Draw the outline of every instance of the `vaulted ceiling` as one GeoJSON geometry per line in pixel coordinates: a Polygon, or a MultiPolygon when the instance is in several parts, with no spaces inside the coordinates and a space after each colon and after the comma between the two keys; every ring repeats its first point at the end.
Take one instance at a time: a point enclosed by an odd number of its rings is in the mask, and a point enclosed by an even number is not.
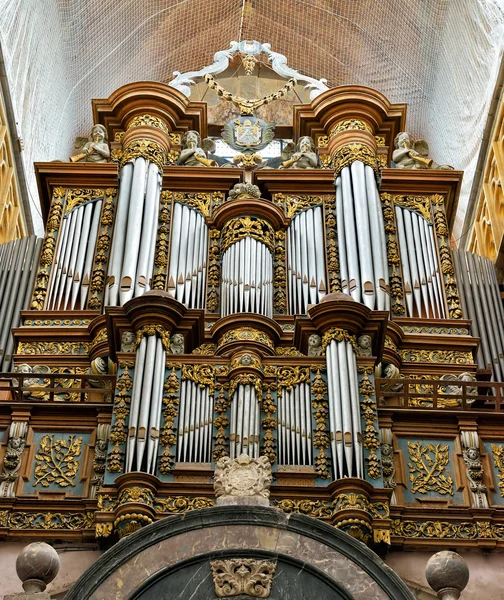
{"type": "Polygon", "coordinates": [[[36,223],[38,209],[31,165],[34,161],[67,159],[76,136],[86,135],[91,125],[91,98],[106,97],[121,85],[138,80],[170,81],[173,71],[189,71],[211,63],[215,52],[228,47],[231,40],[255,39],[270,43],[273,50],[286,55],[292,67],[310,76],[328,79],[328,85],[359,84],[379,89],[393,102],[408,102],[408,128],[415,136],[427,138],[435,160],[466,170],[456,234],[460,231],[504,43],[504,10],[499,0],[254,0],[89,0],[0,0],[0,35],[10,89],[18,124],[18,133],[24,143],[24,159],[36,223]]]}

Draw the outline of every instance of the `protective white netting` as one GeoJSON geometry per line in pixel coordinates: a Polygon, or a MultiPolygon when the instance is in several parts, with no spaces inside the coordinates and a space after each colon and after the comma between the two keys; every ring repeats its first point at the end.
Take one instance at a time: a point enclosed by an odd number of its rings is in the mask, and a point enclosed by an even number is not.
{"type": "Polygon", "coordinates": [[[32,197],[36,198],[32,162],[68,158],[76,136],[86,135],[91,125],[91,98],[106,97],[123,84],[140,80],[170,81],[173,70],[186,71],[211,63],[214,51],[228,47],[230,40],[253,39],[271,43],[272,49],[288,56],[290,66],[315,78],[325,77],[331,86],[357,83],[378,89],[394,102],[408,102],[408,128],[414,135],[428,139],[434,159],[467,171],[460,206],[466,204],[504,41],[504,11],[501,0],[310,0],[124,0],[120,2],[107,0],[0,0],[0,35],[20,134],[25,144],[24,158],[32,197]]]}

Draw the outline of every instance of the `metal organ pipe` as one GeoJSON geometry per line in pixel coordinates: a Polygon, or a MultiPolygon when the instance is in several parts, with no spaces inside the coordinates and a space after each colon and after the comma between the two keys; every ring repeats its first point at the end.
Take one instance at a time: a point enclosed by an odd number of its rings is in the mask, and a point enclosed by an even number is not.
{"type": "Polygon", "coordinates": [[[241,453],[246,453],[253,458],[259,458],[260,409],[254,386],[250,384],[239,384],[234,392],[231,404],[230,437],[230,458],[238,457],[241,453]]]}
{"type": "Polygon", "coordinates": [[[311,444],[312,432],[310,387],[309,383],[300,383],[293,386],[291,390],[284,389],[278,399],[278,464],[287,465],[313,465],[311,444]]]}
{"type": "Polygon", "coordinates": [[[221,294],[222,298],[221,307],[221,315],[224,316],[238,312],[255,312],[269,317],[273,317],[273,259],[270,251],[266,245],[251,237],[245,237],[233,243],[224,253],[222,259],[221,294]]]}
{"type": "MultiPolygon", "coordinates": [[[[286,235],[287,245],[289,308],[291,314],[305,314],[308,305],[318,303],[325,295],[327,287],[325,267],[324,238],[322,222],[322,206],[316,206],[300,213],[293,220],[286,235]]],[[[272,270],[269,265],[268,278],[269,286],[268,291],[272,297],[272,270]]]]}
{"type": "Polygon", "coordinates": [[[181,386],[179,421],[177,443],[177,462],[189,462],[206,463],[211,462],[211,450],[213,419],[213,397],[210,393],[208,386],[203,386],[190,380],[183,380],[181,386]]]}
{"type": "Polygon", "coordinates": [[[360,415],[357,374],[357,367],[354,350],[350,342],[332,340],[326,348],[330,433],[331,446],[333,459],[333,474],[335,479],[346,477],[363,477],[362,441],[360,415]]]}

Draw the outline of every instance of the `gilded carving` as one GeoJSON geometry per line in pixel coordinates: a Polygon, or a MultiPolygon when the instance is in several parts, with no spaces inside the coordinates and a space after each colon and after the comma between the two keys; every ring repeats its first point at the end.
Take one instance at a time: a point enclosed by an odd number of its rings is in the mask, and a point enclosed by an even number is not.
{"type": "Polygon", "coordinates": [[[486,521],[464,522],[434,521],[416,522],[418,521],[393,519],[391,523],[391,534],[396,537],[413,538],[474,540],[483,538],[498,539],[504,539],[504,526],[499,523],[493,523],[486,521]]]}
{"type": "Polygon", "coordinates": [[[136,333],[136,344],[138,348],[143,336],[152,336],[158,334],[161,340],[163,346],[166,352],[170,354],[170,332],[166,330],[163,326],[156,324],[147,324],[138,329],[136,333]]]}
{"type": "MultiPolygon", "coordinates": [[[[178,377],[173,367],[171,372],[164,384],[163,391],[163,417],[164,421],[160,435],[160,444],[164,449],[159,461],[159,471],[163,474],[168,474],[174,466],[174,454],[170,448],[175,445],[177,440],[175,422],[178,412],[180,386],[178,377]]],[[[183,368],[187,367],[184,364],[183,368]]]]}
{"type": "Polygon", "coordinates": [[[63,438],[55,439],[55,435],[47,434],[42,437],[35,455],[36,460],[35,464],[33,488],[39,484],[44,487],[48,487],[53,483],[62,487],[75,487],[75,478],[79,469],[79,458],[81,454],[82,438],[74,435],[69,435],[68,440],[63,438]]]}
{"type": "Polygon", "coordinates": [[[319,451],[315,457],[315,470],[318,476],[323,479],[330,479],[330,460],[328,455],[328,451],[330,444],[328,422],[329,415],[327,395],[327,386],[322,377],[320,367],[311,367],[315,375],[311,386],[312,398],[313,415],[315,422],[315,429],[313,435],[313,446],[319,451]]]}
{"type": "Polygon", "coordinates": [[[203,344],[199,346],[192,351],[192,354],[199,355],[213,356],[214,355],[217,348],[216,344],[211,343],[209,344],[203,344]]]}
{"type": "Polygon", "coordinates": [[[212,203],[212,198],[209,193],[199,192],[176,192],[174,196],[175,201],[195,209],[205,217],[209,217],[211,213],[212,203]]]}
{"type": "Polygon", "coordinates": [[[122,465],[123,453],[122,448],[126,442],[127,438],[127,432],[126,421],[130,411],[131,393],[133,382],[131,375],[129,372],[129,366],[124,363],[120,363],[119,367],[122,371],[119,376],[116,383],[116,391],[114,399],[113,418],[113,422],[110,434],[110,440],[113,445],[108,457],[108,464],[107,468],[109,472],[116,473],[121,472],[123,467],[122,465]]]}
{"type": "Polygon", "coordinates": [[[444,495],[454,495],[452,478],[449,474],[445,475],[445,469],[449,462],[449,446],[440,444],[430,443],[424,445],[421,441],[417,442],[408,442],[408,447],[409,459],[408,466],[410,473],[409,478],[411,485],[411,493],[417,493],[426,494],[432,491],[444,495]]]}
{"type": "Polygon", "coordinates": [[[322,348],[324,353],[330,342],[334,340],[338,342],[346,341],[350,343],[353,347],[357,354],[358,350],[356,336],[350,334],[347,330],[335,327],[332,327],[323,334],[322,339],[322,348]]]}
{"type": "Polygon", "coordinates": [[[455,364],[472,364],[474,360],[471,352],[440,350],[422,350],[404,349],[398,351],[403,361],[414,362],[414,363],[425,362],[455,364]]]}
{"type": "Polygon", "coordinates": [[[109,537],[112,533],[113,529],[113,525],[112,521],[107,523],[96,523],[95,530],[95,534],[97,538],[102,537],[109,537]]]}
{"type": "Polygon", "coordinates": [[[339,256],[337,240],[337,228],[336,213],[335,196],[330,196],[325,198],[325,218],[326,240],[326,256],[329,281],[329,293],[341,292],[340,269],[339,256]]]}
{"type": "Polygon", "coordinates": [[[273,416],[276,412],[276,406],[271,393],[275,386],[273,385],[268,385],[264,387],[265,393],[262,402],[261,410],[265,415],[262,421],[262,427],[265,432],[261,449],[261,456],[267,457],[270,463],[273,464],[277,461],[276,450],[276,440],[273,434],[277,426],[277,419],[273,416]]]}
{"type": "Polygon", "coordinates": [[[274,276],[273,280],[274,288],[274,311],[279,314],[287,314],[287,304],[286,289],[287,285],[286,272],[286,254],[285,243],[286,235],[284,231],[277,231],[275,234],[275,248],[273,257],[274,261],[274,276]]]}
{"type": "Polygon", "coordinates": [[[251,327],[239,327],[241,328],[234,329],[227,332],[221,337],[217,345],[217,349],[228,343],[239,340],[248,341],[257,341],[267,346],[272,349],[274,349],[274,344],[270,337],[261,331],[251,327]]]}
{"type": "Polygon", "coordinates": [[[128,143],[123,149],[121,159],[119,164],[121,168],[128,162],[142,156],[146,160],[156,164],[161,171],[167,162],[167,158],[165,150],[157,143],[151,140],[145,139],[137,139],[128,143]]]}
{"type": "Polygon", "coordinates": [[[146,126],[156,128],[161,130],[169,136],[169,130],[167,126],[164,121],[157,117],[149,114],[145,114],[143,115],[139,115],[135,117],[129,122],[127,126],[127,130],[137,127],[146,126]]]}
{"type": "Polygon", "coordinates": [[[111,243],[112,230],[114,219],[116,189],[110,188],[105,191],[105,200],[102,209],[99,232],[98,233],[94,263],[90,283],[90,294],[87,307],[89,309],[100,309],[101,307],[103,293],[106,281],[105,281],[107,265],[111,243]]]}
{"type": "Polygon", "coordinates": [[[25,530],[29,529],[42,530],[73,530],[94,529],[95,525],[95,515],[92,511],[67,513],[61,512],[40,512],[30,513],[22,511],[0,511],[0,526],[16,530],[25,530]]]}
{"type": "Polygon", "coordinates": [[[402,207],[412,210],[421,214],[429,223],[432,222],[431,209],[431,196],[415,195],[397,195],[392,196],[394,204],[396,204],[402,207]]]}
{"type": "Polygon", "coordinates": [[[34,310],[43,310],[48,289],[49,279],[56,246],[56,241],[60,227],[63,211],[63,206],[65,195],[65,189],[57,187],[53,191],[52,200],[46,228],[46,235],[42,246],[35,286],[30,308],[34,310]]]}
{"type": "Polygon", "coordinates": [[[110,430],[110,424],[98,424],[94,449],[93,466],[93,474],[90,481],[91,485],[90,498],[95,498],[103,483],[105,472],[105,467],[107,456],[107,449],[110,430]]]}
{"type": "Polygon", "coordinates": [[[373,133],[373,129],[369,124],[362,120],[356,119],[347,119],[337,123],[336,125],[332,127],[329,133],[329,139],[334,138],[338,133],[346,131],[353,130],[368,131],[369,133],[373,133]]]}
{"type": "Polygon", "coordinates": [[[275,352],[277,356],[305,356],[304,354],[300,352],[297,348],[293,347],[282,347],[280,346],[275,348],[275,352]]]}
{"type": "Polygon", "coordinates": [[[382,193],[381,197],[385,231],[386,235],[387,258],[389,265],[389,278],[390,294],[392,301],[392,313],[397,316],[404,316],[405,312],[404,299],[404,293],[399,252],[397,238],[397,230],[395,220],[395,214],[393,206],[395,196],[387,193],[382,193]]]}
{"type": "Polygon", "coordinates": [[[211,507],[215,505],[215,500],[210,498],[202,497],[195,497],[173,496],[174,497],[160,498],[155,498],[154,503],[154,507],[157,513],[184,513],[194,510],[198,510],[211,507]]]}
{"type": "Polygon", "coordinates": [[[64,354],[72,355],[81,354],[85,354],[89,352],[89,344],[85,342],[19,342],[17,350],[18,354],[28,355],[49,354],[47,355],[64,354]]]}
{"type": "Polygon", "coordinates": [[[268,598],[270,595],[272,582],[276,568],[276,564],[270,561],[242,558],[226,559],[210,561],[216,597],[223,598],[245,595],[249,597],[262,598],[268,598]]]}
{"type": "Polygon", "coordinates": [[[355,493],[341,493],[331,500],[323,500],[289,499],[275,500],[275,506],[288,513],[298,513],[322,519],[330,519],[335,516],[338,512],[357,509],[365,512],[373,518],[380,519],[387,519],[390,515],[390,510],[389,505],[385,502],[370,502],[366,495],[355,493]]]}
{"type": "Polygon", "coordinates": [[[323,205],[324,201],[326,202],[330,199],[334,198],[333,196],[321,195],[292,194],[286,195],[279,193],[273,194],[273,202],[279,206],[282,207],[286,216],[292,218],[297,214],[311,207],[323,205]]]}
{"type": "Polygon", "coordinates": [[[491,444],[491,447],[494,464],[497,470],[498,486],[500,493],[501,497],[504,497],[504,446],[501,444],[491,444]]]}
{"type": "Polygon", "coordinates": [[[21,457],[25,447],[26,441],[26,437],[28,430],[28,422],[13,421],[10,426],[8,440],[3,462],[3,467],[0,473],[0,497],[14,497],[14,486],[19,474],[21,463],[21,457]]]}
{"type": "Polygon", "coordinates": [[[214,419],[214,426],[216,429],[215,440],[213,450],[213,461],[216,462],[220,459],[228,454],[228,442],[229,438],[228,434],[229,428],[229,420],[227,417],[227,412],[231,403],[230,399],[231,397],[227,392],[229,388],[228,384],[222,384],[216,383],[216,394],[215,398],[214,411],[217,416],[214,419]]]}
{"type": "Polygon", "coordinates": [[[154,266],[154,271],[152,281],[152,289],[163,290],[166,288],[167,276],[167,271],[169,256],[169,243],[170,225],[172,201],[173,194],[169,191],[163,191],[161,195],[159,215],[158,218],[158,227],[155,251],[154,266]]]}
{"type": "Polygon", "coordinates": [[[310,381],[310,367],[290,366],[279,366],[276,371],[278,388],[278,395],[281,396],[284,388],[288,391],[292,391],[293,386],[295,386],[301,383],[305,383],[310,381]]]}
{"type": "Polygon", "coordinates": [[[358,143],[352,143],[343,146],[336,151],[332,156],[332,163],[335,173],[335,178],[338,177],[343,168],[350,166],[355,161],[359,161],[371,167],[375,173],[375,177],[379,178],[381,165],[379,160],[372,149],[370,149],[367,145],[358,143]]]}
{"type": "Polygon", "coordinates": [[[366,427],[362,433],[363,441],[363,447],[370,452],[365,460],[367,469],[368,476],[372,479],[379,479],[381,475],[381,463],[376,451],[379,447],[378,425],[376,399],[374,387],[369,377],[373,372],[373,367],[367,367],[359,366],[358,371],[362,376],[359,386],[361,415],[366,427]]]}
{"type": "Polygon", "coordinates": [[[221,256],[220,243],[220,231],[216,229],[210,229],[209,235],[210,241],[209,248],[208,261],[209,263],[207,275],[207,310],[210,312],[217,312],[219,308],[220,272],[220,260],[221,256]]]}
{"type": "Polygon", "coordinates": [[[272,226],[266,220],[255,217],[246,216],[233,218],[226,222],[222,229],[221,236],[221,251],[224,252],[234,243],[246,237],[251,237],[267,246],[271,253],[274,253],[275,232],[272,226]]]}

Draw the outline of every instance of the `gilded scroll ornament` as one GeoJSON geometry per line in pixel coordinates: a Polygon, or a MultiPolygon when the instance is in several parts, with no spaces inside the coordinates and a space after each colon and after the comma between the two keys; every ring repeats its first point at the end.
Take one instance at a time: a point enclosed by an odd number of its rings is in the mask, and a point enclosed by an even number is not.
{"type": "Polygon", "coordinates": [[[72,435],[65,439],[56,439],[54,434],[46,434],[42,438],[35,456],[34,482],[32,487],[36,487],[39,483],[42,487],[48,487],[53,483],[62,487],[76,486],[75,478],[79,469],[79,458],[81,454],[82,442],[83,438],[72,435]]]}
{"type": "Polygon", "coordinates": [[[24,325],[29,326],[53,326],[55,327],[60,326],[64,327],[69,326],[84,326],[88,325],[91,321],[91,319],[24,319],[24,325]]]}
{"type": "MultiPolygon", "coordinates": [[[[164,384],[163,391],[163,424],[160,435],[160,445],[164,448],[161,456],[159,459],[159,471],[163,474],[167,474],[173,469],[175,455],[170,448],[176,444],[177,440],[175,421],[178,415],[178,408],[180,397],[180,384],[174,367],[164,384]]],[[[184,364],[183,368],[187,367],[184,364]]]]}
{"type": "Polygon", "coordinates": [[[445,475],[445,469],[449,462],[449,446],[440,444],[430,443],[424,445],[421,441],[416,442],[408,442],[408,447],[409,459],[408,466],[410,473],[409,478],[411,485],[411,492],[414,493],[426,494],[430,492],[434,492],[444,495],[454,495],[453,484],[452,478],[449,474],[445,475]]]}
{"type": "Polygon", "coordinates": [[[212,196],[210,193],[200,192],[175,192],[173,195],[175,201],[188,206],[198,211],[203,217],[209,217],[212,210],[212,196]]]}
{"type": "Polygon", "coordinates": [[[372,479],[379,479],[381,475],[381,463],[376,451],[379,447],[378,424],[375,390],[370,378],[373,371],[372,367],[358,366],[358,372],[362,375],[359,386],[361,414],[361,417],[365,425],[362,435],[363,439],[363,446],[369,453],[365,460],[368,476],[372,479]]]}
{"type": "Polygon", "coordinates": [[[318,148],[326,148],[328,144],[329,140],[329,136],[325,135],[319,135],[316,139],[316,144],[318,148]]]}
{"type": "Polygon", "coordinates": [[[95,530],[95,534],[97,538],[103,537],[108,537],[112,534],[113,528],[113,524],[112,522],[108,522],[106,523],[96,523],[95,530]]]}
{"type": "Polygon", "coordinates": [[[58,512],[54,513],[45,511],[32,513],[21,511],[0,511],[0,526],[15,530],[26,530],[30,529],[39,530],[70,530],[75,531],[87,529],[94,529],[95,525],[95,518],[94,513],[90,511],[84,512],[70,512],[72,513],[58,512]]]}
{"type": "Polygon", "coordinates": [[[156,324],[147,324],[138,329],[136,333],[136,346],[138,347],[141,341],[143,336],[152,336],[158,334],[161,340],[163,346],[166,352],[170,354],[170,332],[166,330],[163,326],[156,324]]]}
{"type": "Polygon", "coordinates": [[[222,229],[221,238],[221,251],[224,252],[233,244],[238,241],[247,237],[251,237],[260,242],[265,244],[272,253],[274,252],[275,231],[271,225],[266,220],[255,217],[244,216],[231,219],[227,221],[222,229]]]}
{"type": "Polygon", "coordinates": [[[252,385],[256,391],[258,397],[260,398],[262,394],[262,382],[261,378],[257,375],[253,373],[241,373],[232,378],[229,383],[229,396],[232,397],[236,388],[240,385],[252,385]]]}
{"type": "Polygon", "coordinates": [[[350,166],[355,161],[359,161],[366,165],[370,166],[378,179],[380,176],[380,162],[373,150],[364,144],[353,143],[345,145],[340,148],[331,156],[332,160],[332,164],[335,172],[335,178],[338,177],[343,168],[350,166]]]}
{"type": "Polygon", "coordinates": [[[35,286],[30,308],[34,310],[43,310],[47,293],[51,268],[53,262],[56,245],[56,241],[60,227],[63,211],[63,206],[65,195],[65,189],[57,187],[53,191],[52,200],[46,228],[46,235],[42,246],[35,286]]]}
{"type": "Polygon", "coordinates": [[[419,213],[423,217],[430,223],[432,222],[431,207],[431,196],[415,195],[399,195],[397,194],[392,196],[393,203],[419,213]]]}
{"type": "Polygon", "coordinates": [[[126,421],[130,411],[131,395],[131,390],[133,385],[133,381],[129,370],[129,366],[124,363],[119,363],[120,374],[116,383],[116,391],[114,399],[113,419],[110,436],[110,440],[113,445],[108,457],[108,471],[112,473],[117,473],[122,471],[123,448],[127,438],[127,432],[126,421]]]}
{"type": "Polygon", "coordinates": [[[326,250],[327,267],[329,278],[329,293],[341,292],[340,270],[339,255],[337,240],[337,229],[335,196],[327,196],[324,201],[325,207],[326,250]]]}
{"type": "Polygon", "coordinates": [[[284,231],[277,231],[275,234],[275,248],[273,257],[274,261],[273,286],[274,284],[274,311],[279,314],[286,314],[287,310],[287,302],[286,289],[287,285],[286,272],[286,254],[285,243],[286,235],[284,231]]]}
{"type": "Polygon", "coordinates": [[[120,164],[121,169],[126,163],[139,157],[143,157],[144,159],[157,165],[161,171],[167,160],[166,152],[159,144],[151,140],[145,139],[136,139],[127,144],[127,146],[123,148],[120,164]]]}
{"type": "Polygon", "coordinates": [[[465,328],[440,327],[422,326],[416,326],[402,325],[401,327],[405,333],[424,334],[424,333],[440,335],[469,335],[469,330],[465,328]]]}
{"type": "Polygon", "coordinates": [[[493,456],[494,466],[497,470],[498,485],[500,492],[501,497],[504,497],[504,446],[501,444],[491,444],[492,456],[493,456]]]}
{"type": "Polygon", "coordinates": [[[290,392],[294,386],[298,385],[301,383],[305,383],[310,381],[310,367],[290,366],[279,366],[276,373],[277,377],[278,393],[280,397],[285,389],[290,392]]]}
{"type": "Polygon", "coordinates": [[[405,313],[404,298],[404,293],[399,252],[397,238],[397,230],[395,220],[395,212],[393,207],[394,199],[393,195],[386,193],[382,193],[381,196],[384,223],[384,227],[386,235],[387,259],[389,264],[389,277],[390,295],[392,299],[392,313],[397,316],[403,316],[405,313]]]}
{"type": "Polygon", "coordinates": [[[231,559],[215,560],[210,562],[214,584],[215,595],[220,598],[226,598],[243,595],[255,598],[267,598],[270,596],[273,577],[276,569],[276,564],[271,561],[242,558],[231,559]]]}
{"type": "Polygon", "coordinates": [[[139,115],[135,117],[129,122],[127,126],[127,130],[137,127],[145,126],[150,127],[156,128],[161,130],[169,136],[169,130],[165,122],[159,118],[155,116],[147,114],[139,115]]]}
{"type": "Polygon", "coordinates": [[[85,189],[69,189],[67,192],[67,197],[65,205],[65,214],[66,214],[73,210],[75,207],[85,203],[103,198],[105,194],[104,190],[98,189],[85,189]]]}
{"type": "Polygon", "coordinates": [[[504,539],[504,525],[487,521],[463,522],[458,521],[454,522],[444,521],[427,521],[421,522],[409,520],[404,520],[394,519],[391,524],[392,528],[392,535],[398,537],[411,538],[469,540],[484,539],[495,539],[500,540],[504,539]]]}
{"type": "Polygon", "coordinates": [[[221,337],[217,345],[217,348],[221,348],[225,344],[235,341],[255,341],[263,344],[274,350],[274,343],[268,335],[261,331],[251,327],[239,327],[241,328],[234,329],[227,332],[221,337]]]}
{"type": "Polygon", "coordinates": [[[152,282],[152,289],[159,290],[165,290],[167,281],[167,273],[169,257],[169,240],[171,220],[171,211],[173,194],[169,191],[163,191],[161,195],[160,207],[158,219],[158,227],[155,251],[154,264],[154,270],[152,282]]]}
{"type": "Polygon", "coordinates": [[[182,367],[182,380],[190,380],[202,387],[209,387],[209,395],[213,395],[215,383],[215,367],[209,364],[205,364],[199,365],[200,364],[190,365],[184,364],[182,367]]]}
{"type": "Polygon", "coordinates": [[[54,355],[59,354],[74,355],[85,354],[89,352],[89,344],[85,342],[19,342],[17,350],[17,354],[30,355],[36,355],[41,354],[54,355]]]}
{"type": "Polygon", "coordinates": [[[315,458],[315,470],[318,476],[323,479],[330,479],[330,460],[328,454],[328,450],[330,445],[328,421],[329,415],[327,395],[327,386],[321,375],[321,368],[316,367],[311,369],[315,374],[311,387],[312,399],[313,415],[315,422],[315,428],[313,436],[313,446],[319,451],[315,458]]]}
{"type": "Polygon", "coordinates": [[[390,515],[390,509],[388,503],[384,502],[370,502],[366,495],[355,493],[341,493],[331,500],[307,500],[289,499],[275,500],[274,505],[287,513],[298,513],[322,519],[330,519],[342,511],[358,509],[370,515],[371,518],[380,519],[387,519],[390,515]]]}
{"type": "Polygon", "coordinates": [[[199,510],[215,506],[215,500],[211,498],[199,497],[171,496],[173,497],[159,498],[155,498],[154,502],[154,506],[156,513],[166,513],[175,514],[185,513],[194,510],[199,510]]]}
{"type": "Polygon", "coordinates": [[[293,347],[282,347],[280,346],[275,348],[275,352],[277,356],[305,356],[304,354],[300,352],[297,348],[293,347]]]}
{"type": "Polygon", "coordinates": [[[356,337],[355,335],[351,335],[347,330],[335,327],[332,327],[325,332],[322,337],[322,348],[324,353],[330,342],[334,340],[338,342],[346,341],[350,343],[353,347],[356,353],[358,352],[356,337]]]}
{"type": "Polygon", "coordinates": [[[322,206],[324,203],[333,198],[333,196],[325,195],[288,194],[288,195],[278,193],[273,195],[273,202],[282,208],[286,216],[292,218],[294,217],[299,213],[312,207],[318,206],[322,206]]]}
{"type": "Polygon", "coordinates": [[[192,351],[192,354],[198,355],[202,355],[211,356],[215,355],[215,353],[217,346],[218,345],[210,343],[212,344],[203,344],[199,346],[192,351]]]}
{"type": "Polygon", "coordinates": [[[209,252],[208,256],[209,264],[207,275],[207,305],[206,307],[209,312],[217,312],[219,308],[220,280],[220,261],[221,257],[220,242],[220,231],[216,229],[210,229],[209,236],[210,240],[209,245],[209,252]]]}
{"type": "Polygon", "coordinates": [[[356,119],[346,119],[348,120],[339,121],[336,125],[332,127],[329,133],[329,139],[333,139],[336,135],[342,132],[351,130],[368,131],[369,133],[373,133],[373,129],[369,124],[362,120],[356,119]]]}
{"type": "Polygon", "coordinates": [[[403,349],[398,351],[402,361],[418,363],[424,362],[428,363],[451,364],[460,364],[462,365],[471,364],[475,361],[471,352],[440,350],[423,350],[403,349]]]}

